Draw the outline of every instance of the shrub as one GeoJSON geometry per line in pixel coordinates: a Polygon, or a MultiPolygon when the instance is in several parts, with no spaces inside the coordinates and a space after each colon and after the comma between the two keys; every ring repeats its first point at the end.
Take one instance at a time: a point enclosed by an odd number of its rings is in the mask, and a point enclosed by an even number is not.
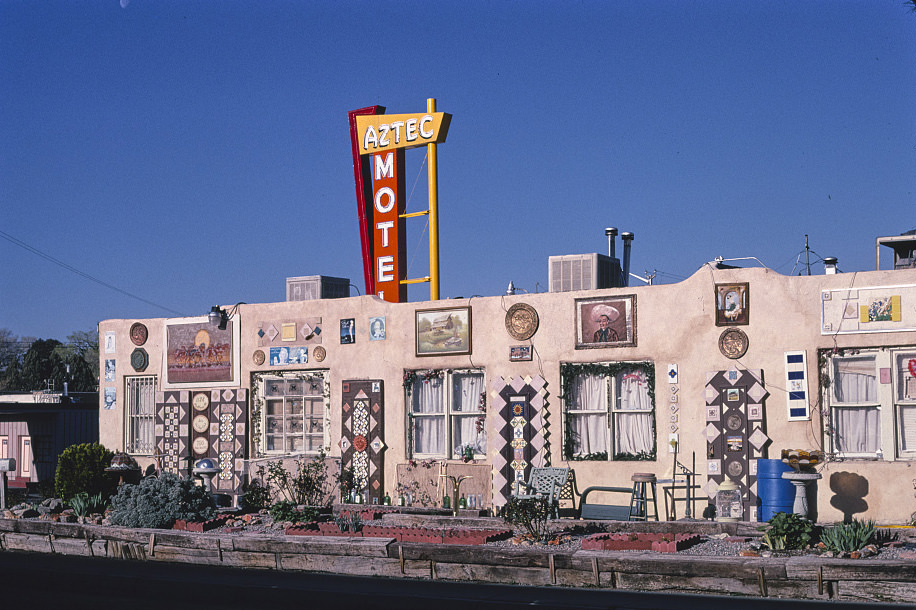
{"type": "Polygon", "coordinates": [[[290,522],[294,523],[314,521],[319,516],[319,512],[316,507],[306,506],[301,509],[291,502],[287,501],[281,501],[270,506],[269,513],[272,519],[276,522],[290,522]]]}
{"type": "Polygon", "coordinates": [[[797,550],[807,548],[813,540],[815,533],[814,525],[808,520],[794,513],[777,512],[765,525],[757,528],[761,531],[765,531],[761,543],[770,550],[797,550]]]}
{"type": "Polygon", "coordinates": [[[67,503],[77,516],[85,517],[94,514],[100,514],[104,512],[107,507],[109,498],[102,493],[99,493],[92,496],[85,492],[81,492],[69,500],[67,503]]]}
{"type": "Polygon", "coordinates": [[[112,524],[130,527],[159,528],[171,528],[177,519],[192,521],[205,521],[213,518],[216,513],[210,494],[207,490],[187,479],[179,479],[175,474],[164,473],[158,477],[151,477],[144,479],[137,485],[128,484],[122,485],[111,501],[112,512],[110,518],[112,524]]]}
{"type": "Polygon", "coordinates": [[[267,463],[267,483],[276,488],[280,496],[297,505],[321,506],[330,504],[330,492],[327,488],[328,474],[323,451],[307,462],[299,458],[295,460],[296,469],[295,474],[286,469],[281,461],[267,463]]]}
{"type": "Polygon", "coordinates": [[[834,526],[823,531],[820,537],[827,550],[837,553],[847,553],[860,550],[872,541],[876,535],[875,523],[873,520],[863,521],[854,518],[851,523],[839,523],[834,526]]]}
{"type": "Polygon", "coordinates": [[[550,500],[545,497],[529,498],[521,499],[517,497],[511,497],[501,511],[501,516],[513,526],[522,528],[531,536],[537,540],[546,542],[549,538],[549,520],[553,512],[550,500]]]}
{"type": "Polygon", "coordinates": [[[86,443],[69,446],[60,454],[55,475],[55,492],[58,497],[64,499],[72,498],[83,492],[90,496],[102,493],[106,499],[112,496],[117,488],[117,478],[104,471],[110,466],[114,454],[99,443],[86,443]]]}
{"type": "Polygon", "coordinates": [[[246,486],[240,501],[242,509],[246,511],[259,511],[271,505],[271,495],[269,487],[264,483],[266,472],[264,466],[258,466],[257,473],[257,477],[252,479],[246,486]]]}

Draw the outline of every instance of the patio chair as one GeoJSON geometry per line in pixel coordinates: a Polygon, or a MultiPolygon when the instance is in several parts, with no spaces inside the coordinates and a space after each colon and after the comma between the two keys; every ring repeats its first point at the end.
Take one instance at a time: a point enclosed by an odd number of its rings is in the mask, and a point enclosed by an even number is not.
{"type": "Polygon", "coordinates": [[[532,467],[527,481],[516,480],[516,489],[513,496],[522,499],[528,499],[545,498],[549,501],[553,518],[558,518],[558,505],[561,491],[566,484],[569,477],[570,468],[552,467],[532,467]]]}

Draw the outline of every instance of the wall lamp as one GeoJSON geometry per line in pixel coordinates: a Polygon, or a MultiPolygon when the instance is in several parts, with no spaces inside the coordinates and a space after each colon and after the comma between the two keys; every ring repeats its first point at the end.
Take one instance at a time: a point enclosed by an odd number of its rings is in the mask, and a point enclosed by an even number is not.
{"type": "Polygon", "coordinates": [[[208,314],[208,320],[211,325],[217,326],[219,330],[225,330],[230,319],[234,316],[238,314],[239,306],[247,303],[239,302],[230,308],[228,312],[224,309],[218,306],[212,306],[210,311],[208,314]]]}

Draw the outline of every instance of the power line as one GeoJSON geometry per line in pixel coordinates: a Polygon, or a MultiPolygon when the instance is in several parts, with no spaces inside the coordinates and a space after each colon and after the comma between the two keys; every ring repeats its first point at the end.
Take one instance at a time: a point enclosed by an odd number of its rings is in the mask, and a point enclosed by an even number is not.
{"type": "Polygon", "coordinates": [[[153,302],[119,288],[84,272],[27,244],[0,230],[0,237],[38,256],[63,268],[73,273],[109,289],[152,306],[183,317],[185,314],[153,302]]]}

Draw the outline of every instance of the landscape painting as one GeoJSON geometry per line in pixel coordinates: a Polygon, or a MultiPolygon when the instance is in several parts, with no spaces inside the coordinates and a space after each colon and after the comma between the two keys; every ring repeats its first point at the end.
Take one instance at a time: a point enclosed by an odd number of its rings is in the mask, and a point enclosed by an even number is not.
{"type": "Polygon", "coordinates": [[[422,310],[416,311],[416,356],[451,355],[471,354],[471,311],[469,307],[457,307],[457,308],[422,310]]]}

